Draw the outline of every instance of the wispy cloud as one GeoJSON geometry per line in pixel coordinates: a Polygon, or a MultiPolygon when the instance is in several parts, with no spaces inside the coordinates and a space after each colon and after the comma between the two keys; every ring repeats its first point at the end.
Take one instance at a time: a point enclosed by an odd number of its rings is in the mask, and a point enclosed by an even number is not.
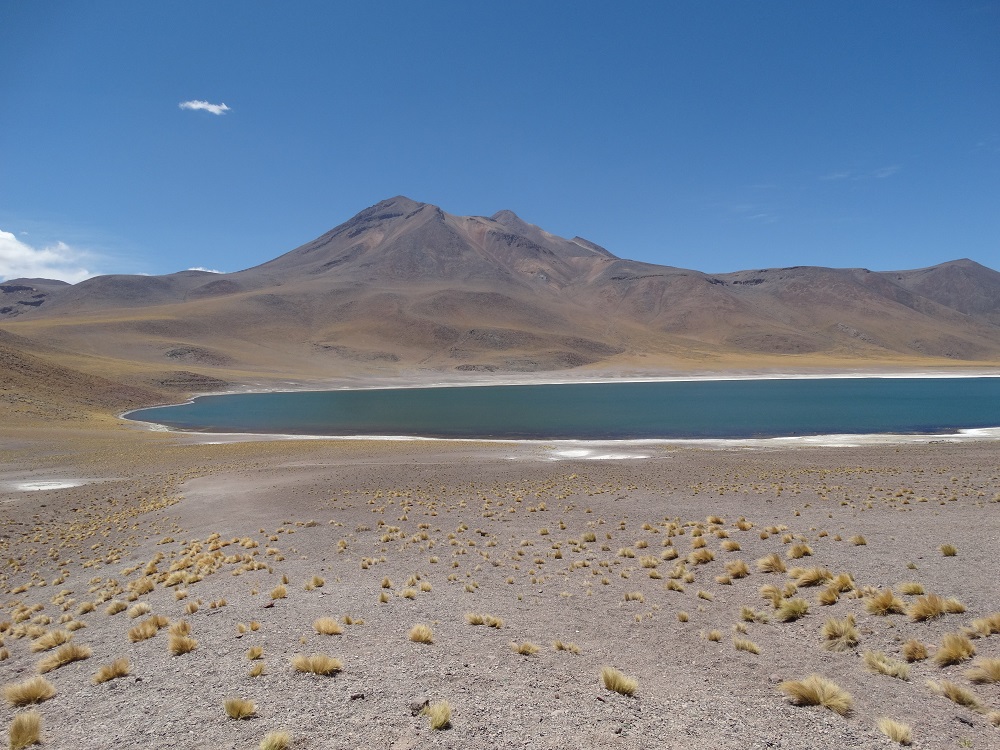
{"type": "Polygon", "coordinates": [[[877,179],[883,179],[891,176],[896,173],[901,169],[901,165],[891,165],[874,170],[871,174],[871,176],[877,179]]]}
{"type": "Polygon", "coordinates": [[[901,170],[902,166],[898,164],[895,164],[868,171],[837,170],[821,176],[819,179],[823,181],[830,181],[847,180],[860,181],[872,179],[885,179],[895,174],[901,170]]]}
{"type": "Polygon", "coordinates": [[[63,280],[73,284],[95,275],[84,266],[95,260],[92,254],[75,249],[62,242],[43,248],[36,248],[18,239],[14,234],[0,230],[0,280],[19,278],[45,278],[63,280]]]}
{"type": "Polygon", "coordinates": [[[215,104],[202,100],[190,100],[179,103],[179,108],[187,110],[201,110],[209,112],[214,115],[222,115],[231,110],[225,103],[215,104]]]}
{"type": "Polygon", "coordinates": [[[196,271],[207,272],[217,274],[224,274],[225,272],[218,270],[208,268],[200,267],[191,267],[186,270],[192,271],[196,271]]]}

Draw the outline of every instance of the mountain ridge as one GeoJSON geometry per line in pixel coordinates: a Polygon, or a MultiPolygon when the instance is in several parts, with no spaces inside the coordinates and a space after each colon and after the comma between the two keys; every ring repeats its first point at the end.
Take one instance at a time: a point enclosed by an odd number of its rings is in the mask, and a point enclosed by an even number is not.
{"type": "Polygon", "coordinates": [[[583,238],[560,238],[504,209],[489,216],[455,216],[434,205],[396,196],[370,206],[311,241],[256,266],[225,274],[192,270],[157,276],[104,275],[71,285],[37,279],[0,283],[0,324],[60,349],[139,362],[151,367],[182,362],[216,374],[234,368],[252,372],[305,372],[314,376],[418,370],[467,372],[546,371],[585,367],[633,367],[641,360],[658,367],[755,360],[779,365],[797,357],[866,365],[882,361],[1000,363],[1000,273],[964,257],[921,269],[884,272],[805,266],[712,273],[629,260],[583,238]]]}

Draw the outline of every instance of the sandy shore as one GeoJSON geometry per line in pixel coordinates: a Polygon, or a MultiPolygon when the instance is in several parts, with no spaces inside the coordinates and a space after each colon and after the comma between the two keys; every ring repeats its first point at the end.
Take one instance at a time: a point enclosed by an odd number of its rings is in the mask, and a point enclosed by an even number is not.
{"type": "MultiPolygon", "coordinates": [[[[31,650],[44,632],[74,628],[71,641],[91,648],[92,656],[46,673],[57,694],[38,706],[49,748],[248,748],[273,730],[288,730],[295,748],[578,748],[866,748],[895,746],[875,726],[888,716],[912,726],[914,747],[1000,747],[989,711],[1000,711],[1000,684],[974,684],[965,673],[976,659],[1000,658],[1000,635],[975,634],[972,623],[1000,609],[995,557],[1000,531],[1000,486],[994,443],[978,440],[825,446],[659,444],[648,446],[353,440],[221,440],[141,429],[39,428],[0,431],[0,522],[3,558],[4,683],[26,680],[48,652],[31,650]],[[816,672],[854,696],[846,717],[820,707],[793,707],[778,686],[816,672]],[[166,631],[133,643],[128,631],[154,613],[190,624],[196,650],[172,656],[166,631]],[[911,639],[927,645],[931,659],[911,663],[907,680],[870,672],[861,655],[870,650],[903,662],[902,646],[911,639]],[[906,614],[919,595],[901,593],[903,581],[960,601],[965,611],[917,622],[906,614]],[[830,584],[795,586],[792,567],[850,574],[853,583],[827,605],[818,597],[830,584]],[[973,631],[974,658],[943,666],[934,662],[945,634],[973,631]],[[858,643],[841,652],[826,650],[822,629],[828,617],[855,619],[858,643]],[[330,677],[296,673],[290,661],[297,654],[325,653],[342,660],[342,670],[330,677]],[[759,590],[769,584],[809,604],[805,616],[785,623],[759,590]],[[451,704],[451,729],[436,732],[410,706],[428,700],[451,704]],[[926,681],[954,683],[975,692],[983,708],[973,711],[934,693],[926,681]],[[633,698],[607,690],[598,674],[608,664],[639,681],[633,698]],[[868,611],[874,593],[893,588],[905,612],[881,616],[868,611]],[[131,661],[129,676],[94,685],[93,673],[119,656],[131,661]],[[227,718],[222,702],[231,696],[253,700],[257,715],[242,721],[227,718]],[[786,563],[785,573],[762,573],[755,562],[774,552],[786,563]],[[340,622],[340,635],[318,635],[312,623],[324,615],[340,622]],[[407,634],[418,622],[432,628],[432,644],[412,643],[407,634]],[[501,628],[467,624],[469,612],[500,618],[501,628]],[[532,656],[514,653],[511,643],[538,645],[532,656]],[[739,559],[749,567],[745,578],[726,572],[739,559]],[[760,654],[735,649],[736,638],[753,642],[760,654]],[[789,557],[796,544],[808,545],[811,556],[789,557]],[[261,660],[247,659],[251,647],[263,648],[261,660]],[[697,563],[699,549],[710,550],[712,559],[697,563]],[[108,615],[117,600],[127,609],[108,615]],[[261,661],[264,674],[248,674],[261,661]]],[[[20,709],[4,704],[0,719],[6,725],[20,709]]]]}

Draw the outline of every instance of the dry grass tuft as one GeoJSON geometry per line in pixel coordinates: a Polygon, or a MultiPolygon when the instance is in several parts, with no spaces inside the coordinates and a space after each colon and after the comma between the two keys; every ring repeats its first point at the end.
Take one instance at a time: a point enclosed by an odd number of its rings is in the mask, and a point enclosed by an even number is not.
{"type": "Polygon", "coordinates": [[[945,544],[940,546],[940,550],[943,556],[949,557],[957,555],[957,548],[950,544],[945,544]]]}
{"type": "Polygon", "coordinates": [[[799,619],[809,612],[809,603],[804,599],[798,597],[791,599],[783,600],[778,607],[774,617],[783,622],[790,622],[799,619]]]}
{"type": "Polygon", "coordinates": [[[317,653],[310,656],[296,655],[292,660],[292,666],[296,671],[306,673],[313,673],[318,675],[329,676],[337,673],[342,670],[343,666],[342,662],[338,659],[322,654],[317,653]]]}
{"type": "Polygon", "coordinates": [[[874,673],[881,674],[905,681],[909,679],[909,667],[904,663],[893,659],[880,652],[867,651],[863,653],[863,660],[867,668],[874,673]]]}
{"type": "Polygon", "coordinates": [[[789,559],[800,559],[806,556],[813,556],[813,549],[808,544],[802,543],[796,543],[790,548],[786,554],[789,559]]]}
{"type": "Polygon", "coordinates": [[[429,644],[433,644],[433,633],[431,628],[424,624],[415,624],[409,631],[408,636],[409,640],[416,643],[429,644]]]}
{"type": "Polygon", "coordinates": [[[925,593],[923,585],[917,582],[907,581],[898,584],[898,590],[905,595],[921,595],[925,593]]]}
{"type": "Polygon", "coordinates": [[[907,662],[912,662],[921,661],[927,659],[929,654],[925,644],[916,639],[911,639],[903,645],[902,650],[903,655],[907,662]]]}
{"type": "Polygon", "coordinates": [[[37,676],[21,682],[8,684],[4,688],[4,698],[11,706],[20,707],[36,703],[40,703],[53,697],[56,693],[55,687],[45,678],[37,676]]]}
{"type": "Polygon", "coordinates": [[[759,571],[763,573],[782,573],[786,572],[786,567],[784,562],[780,556],[776,553],[772,553],[757,560],[756,565],[759,571]]]}
{"type": "Polygon", "coordinates": [[[601,670],[600,674],[603,684],[607,689],[620,694],[628,696],[634,696],[638,688],[638,683],[636,679],[627,676],[623,673],[613,668],[605,666],[601,670]]]}
{"type": "Polygon", "coordinates": [[[159,629],[155,623],[147,620],[129,629],[128,634],[129,640],[134,643],[139,642],[151,638],[156,635],[159,629]]]}
{"type": "Polygon", "coordinates": [[[976,661],[972,667],[966,672],[966,676],[971,682],[984,684],[1000,682],[1000,659],[994,658],[984,658],[976,661]]]}
{"type": "Polygon", "coordinates": [[[230,718],[240,720],[250,718],[256,714],[256,706],[252,701],[238,698],[229,698],[224,701],[225,712],[230,718]]]}
{"type": "Polygon", "coordinates": [[[43,674],[61,667],[73,662],[88,659],[92,654],[92,650],[88,647],[84,645],[72,643],[68,643],[63,645],[40,661],[37,668],[39,673],[43,674]]]}
{"type": "Polygon", "coordinates": [[[929,689],[936,694],[944,696],[956,704],[978,711],[983,711],[983,704],[977,695],[971,690],[956,684],[949,681],[936,682],[932,680],[928,680],[926,684],[929,689]]]}
{"type": "Polygon", "coordinates": [[[825,640],[822,646],[827,650],[838,652],[844,652],[857,645],[859,641],[855,618],[850,614],[841,621],[831,617],[827,619],[822,628],[821,632],[825,640]]]}
{"type": "Polygon", "coordinates": [[[876,725],[878,729],[891,740],[901,745],[912,745],[912,730],[910,726],[904,723],[898,722],[889,718],[881,718],[876,725]]]}
{"type": "Polygon", "coordinates": [[[248,671],[248,677],[258,677],[262,675],[266,672],[266,667],[265,663],[261,661],[256,661],[251,667],[248,671]]]}
{"type": "Polygon", "coordinates": [[[746,562],[742,560],[733,560],[726,563],[725,566],[726,571],[729,576],[734,579],[742,579],[750,574],[749,568],[746,562]]]}
{"type": "Polygon", "coordinates": [[[866,599],[865,606],[866,611],[872,614],[880,616],[886,616],[890,614],[900,614],[906,611],[906,604],[890,589],[886,589],[873,595],[866,599]]]}
{"type": "Polygon", "coordinates": [[[169,637],[168,646],[169,651],[174,655],[181,655],[189,653],[197,649],[198,645],[197,640],[188,636],[171,633],[169,637]]]}
{"type": "Polygon", "coordinates": [[[779,685],[779,689],[796,705],[820,705],[845,717],[851,711],[853,704],[852,696],[834,683],[814,673],[802,681],[785,681],[779,685]]]}
{"type": "Polygon", "coordinates": [[[287,750],[291,745],[292,738],[288,732],[282,731],[268,733],[259,745],[259,750],[287,750]]]}
{"type": "Polygon", "coordinates": [[[560,651],[566,651],[578,656],[581,652],[579,646],[572,642],[564,642],[560,640],[553,641],[553,650],[560,651]]]}
{"type": "Polygon", "coordinates": [[[280,584],[270,591],[270,596],[272,600],[283,599],[287,597],[287,590],[286,585],[280,584]]]}
{"type": "Polygon", "coordinates": [[[127,658],[122,657],[115,660],[110,664],[102,666],[92,678],[93,684],[101,684],[110,680],[125,677],[131,672],[131,664],[127,658]]]}
{"type": "Polygon", "coordinates": [[[521,643],[511,643],[511,649],[518,654],[527,656],[535,654],[539,651],[539,647],[535,644],[528,641],[521,643]]]}
{"type": "Polygon", "coordinates": [[[760,654],[761,650],[759,646],[753,642],[747,639],[736,638],[733,642],[734,648],[739,651],[745,651],[754,654],[760,654]]]}
{"type": "Polygon", "coordinates": [[[49,631],[34,641],[31,645],[30,650],[35,653],[46,651],[69,642],[72,638],[72,633],[65,630],[49,631]]]}
{"type": "Polygon", "coordinates": [[[976,633],[983,637],[987,637],[994,634],[1000,633],[1000,611],[981,618],[977,618],[972,621],[971,626],[976,633]]]}
{"type": "Polygon", "coordinates": [[[124,611],[128,608],[126,603],[121,601],[113,601],[106,609],[105,611],[107,615],[112,616],[124,611]]]}
{"type": "Polygon", "coordinates": [[[451,706],[445,701],[439,701],[427,705],[421,712],[429,718],[430,726],[432,730],[443,730],[451,727],[451,706]]]}
{"type": "Polygon", "coordinates": [[[342,626],[333,618],[329,617],[322,617],[313,621],[313,628],[317,634],[328,635],[338,635],[342,634],[343,630],[342,626]]]}
{"type": "Polygon", "coordinates": [[[821,567],[812,567],[799,571],[799,576],[796,576],[796,584],[800,587],[808,587],[817,586],[833,579],[833,575],[828,569],[821,567]]]}
{"type": "Polygon", "coordinates": [[[9,746],[11,750],[22,750],[36,744],[41,744],[42,717],[39,712],[33,710],[17,714],[12,721],[9,730],[9,746]]]}
{"type": "Polygon", "coordinates": [[[152,609],[150,604],[146,602],[141,602],[134,605],[129,609],[128,613],[129,619],[134,619],[145,614],[148,614],[152,609]]]}
{"type": "Polygon", "coordinates": [[[976,649],[968,637],[962,634],[953,633],[944,635],[940,646],[934,658],[935,663],[942,667],[959,663],[969,659],[976,653],[976,649]]]}

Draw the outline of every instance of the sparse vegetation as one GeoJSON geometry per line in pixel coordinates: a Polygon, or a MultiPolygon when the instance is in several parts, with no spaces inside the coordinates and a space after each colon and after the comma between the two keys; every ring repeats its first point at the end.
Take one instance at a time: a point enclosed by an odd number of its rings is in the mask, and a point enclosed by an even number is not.
{"type": "Polygon", "coordinates": [[[330,676],[342,671],[343,665],[340,660],[324,654],[317,653],[310,656],[300,655],[296,655],[292,660],[292,665],[296,672],[311,673],[324,676],[330,676]]]}
{"type": "Polygon", "coordinates": [[[908,745],[912,744],[912,728],[907,724],[888,718],[880,718],[877,724],[878,729],[890,739],[895,742],[901,745],[908,745]]]}
{"type": "Polygon", "coordinates": [[[607,689],[620,694],[628,696],[634,696],[638,689],[638,681],[611,667],[606,666],[601,669],[600,675],[602,682],[607,689]]]}
{"type": "Polygon", "coordinates": [[[409,640],[416,643],[427,644],[433,644],[433,633],[431,628],[424,624],[415,624],[410,630],[408,634],[409,640]]]}
{"type": "Polygon", "coordinates": [[[19,707],[46,701],[56,695],[55,687],[44,677],[37,676],[18,683],[10,683],[3,688],[5,700],[12,706],[19,707]]]}
{"type": "Polygon", "coordinates": [[[291,746],[292,738],[288,732],[284,731],[278,731],[267,734],[259,745],[259,750],[287,750],[291,746]]]}
{"type": "Polygon", "coordinates": [[[850,694],[831,681],[814,673],[803,680],[782,682],[778,688],[796,705],[817,705],[822,706],[843,716],[849,714],[853,706],[853,699],[850,694]]]}
{"type": "Polygon", "coordinates": [[[447,701],[440,701],[431,703],[424,708],[422,713],[428,717],[431,730],[443,730],[451,727],[451,708],[447,701]]]}
{"type": "Polygon", "coordinates": [[[970,669],[966,671],[966,676],[971,682],[984,684],[1000,682],[1000,659],[996,658],[983,658],[976,661],[970,669]]]}
{"type": "Polygon", "coordinates": [[[836,652],[846,651],[858,644],[859,638],[855,618],[850,614],[843,619],[828,618],[824,624],[821,631],[824,638],[823,648],[836,652]]]}
{"type": "Polygon", "coordinates": [[[92,678],[93,684],[101,684],[105,682],[127,676],[131,671],[131,664],[127,658],[122,657],[115,660],[110,664],[102,666],[92,678]]]}
{"type": "Polygon", "coordinates": [[[52,671],[73,662],[88,659],[92,654],[91,649],[84,645],[73,643],[68,643],[61,646],[42,659],[38,664],[38,671],[42,674],[52,671]]]}
{"type": "Polygon", "coordinates": [[[942,667],[959,663],[969,659],[976,653],[976,649],[968,637],[963,634],[952,633],[944,636],[937,652],[934,657],[935,663],[942,667]]]}
{"type": "Polygon", "coordinates": [[[313,621],[313,628],[317,634],[326,635],[338,635],[342,634],[343,630],[342,626],[334,619],[330,617],[321,617],[313,621]]]}
{"type": "Polygon", "coordinates": [[[252,701],[238,698],[229,698],[224,701],[224,708],[227,715],[230,718],[239,720],[251,718],[256,714],[256,706],[252,701]]]}
{"type": "Polygon", "coordinates": [[[904,663],[893,659],[887,656],[882,652],[865,651],[862,656],[864,662],[867,668],[874,673],[886,675],[901,680],[909,680],[909,667],[904,663]]]}
{"type": "Polygon", "coordinates": [[[9,728],[9,744],[10,750],[22,750],[36,744],[41,744],[41,734],[43,722],[41,714],[35,710],[18,713],[13,719],[9,728]]]}

